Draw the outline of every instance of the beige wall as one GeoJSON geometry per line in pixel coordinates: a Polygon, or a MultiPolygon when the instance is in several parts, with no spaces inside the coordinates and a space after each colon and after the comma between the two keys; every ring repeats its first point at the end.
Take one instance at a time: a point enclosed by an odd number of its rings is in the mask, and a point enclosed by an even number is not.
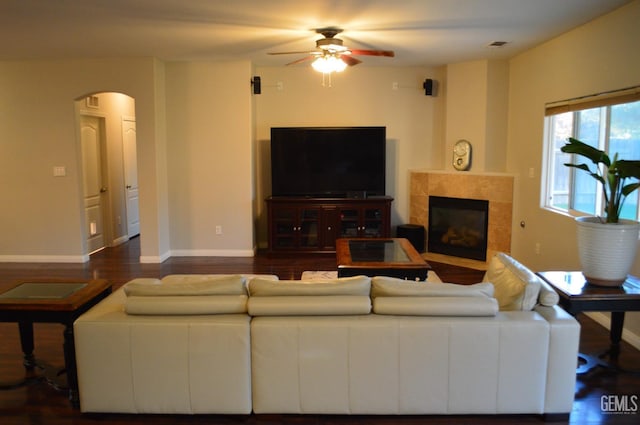
{"type": "MultiPolygon", "coordinates": [[[[543,116],[545,103],[640,84],[640,56],[637,51],[640,38],[640,1],[635,2],[588,24],[567,33],[513,59],[510,64],[510,96],[507,159],[507,171],[521,176],[516,181],[512,253],[520,260],[536,270],[579,268],[576,247],[575,225],[572,218],[547,211],[540,207],[543,128],[543,116]],[[526,222],[525,228],[514,225],[522,220],[526,222]],[[536,254],[534,246],[540,243],[540,254],[536,254]],[[529,177],[529,168],[534,170],[533,177],[529,177]]],[[[640,316],[633,313],[627,321],[636,334],[640,336],[640,316]]],[[[640,259],[635,261],[634,274],[640,273],[640,259]]]]}
{"type": "Polygon", "coordinates": [[[258,68],[254,71],[262,79],[262,94],[253,97],[256,104],[257,199],[256,204],[258,241],[263,247],[266,243],[266,213],[263,199],[270,194],[270,168],[269,151],[270,128],[281,126],[387,126],[387,194],[395,198],[392,208],[392,226],[408,222],[409,190],[408,170],[412,168],[428,168],[440,165],[444,136],[441,118],[443,114],[443,96],[425,96],[422,84],[426,77],[441,81],[444,74],[444,69],[422,68],[354,67],[332,77],[332,87],[322,87],[322,74],[313,71],[307,66],[270,68],[258,68]]]}
{"type": "MultiPolygon", "coordinates": [[[[0,261],[50,261],[81,262],[87,259],[82,232],[81,179],[75,101],[93,93],[108,91],[123,93],[134,98],[137,123],[138,167],[140,191],[141,262],[159,262],[173,255],[252,255],[254,246],[252,211],[253,201],[252,118],[250,85],[251,67],[249,62],[222,64],[165,64],[155,59],[131,59],[7,62],[0,63],[0,193],[5,202],[0,212],[0,261]],[[53,166],[66,166],[67,177],[53,177],[53,166]],[[223,234],[215,237],[211,230],[216,225],[223,225],[223,234]]],[[[122,211],[120,205],[114,207],[114,220],[122,211]]],[[[113,184],[119,185],[118,176],[113,176],[113,184]]],[[[119,155],[114,151],[112,161],[119,155]]]]}
{"type": "Polygon", "coordinates": [[[171,250],[172,255],[185,255],[252,256],[254,247],[253,219],[252,102],[250,83],[251,67],[249,62],[215,63],[168,63],[166,67],[167,109],[168,194],[169,198],[171,250]],[[222,226],[222,234],[216,234],[215,226],[222,226]]]}
{"type": "Polygon", "coordinates": [[[454,144],[461,139],[468,140],[472,146],[472,158],[470,172],[505,172],[508,101],[508,62],[500,60],[481,60],[468,62],[447,65],[446,90],[446,145],[444,162],[446,171],[455,171],[451,161],[454,144]]]}
{"type": "Polygon", "coordinates": [[[157,123],[160,100],[155,86],[163,68],[153,58],[130,59],[0,62],[0,167],[0,197],[4,200],[0,212],[0,259],[4,261],[82,261],[86,259],[82,235],[80,167],[75,101],[92,93],[107,91],[124,93],[136,99],[138,133],[140,185],[142,189],[140,206],[143,255],[153,258],[162,258],[168,251],[168,228],[162,227],[167,215],[166,203],[158,194],[158,188],[166,178],[155,159],[161,148],[162,134],[157,133],[162,125],[157,123]],[[67,177],[53,177],[53,166],[66,166],[67,177]]]}
{"type": "Polygon", "coordinates": [[[446,170],[454,171],[452,164],[453,145],[460,139],[468,140],[472,146],[472,161],[470,170],[476,172],[485,171],[486,122],[487,112],[487,61],[468,62],[447,65],[446,132],[446,152],[448,156],[445,160],[446,170]]]}

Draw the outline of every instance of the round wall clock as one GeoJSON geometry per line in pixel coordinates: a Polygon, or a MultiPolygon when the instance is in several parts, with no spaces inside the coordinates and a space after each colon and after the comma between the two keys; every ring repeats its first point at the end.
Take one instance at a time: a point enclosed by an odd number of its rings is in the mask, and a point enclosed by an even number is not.
{"type": "Polygon", "coordinates": [[[471,153],[472,149],[471,144],[467,140],[461,139],[456,142],[454,146],[453,153],[453,167],[457,170],[464,171],[469,169],[471,164],[471,153]]]}

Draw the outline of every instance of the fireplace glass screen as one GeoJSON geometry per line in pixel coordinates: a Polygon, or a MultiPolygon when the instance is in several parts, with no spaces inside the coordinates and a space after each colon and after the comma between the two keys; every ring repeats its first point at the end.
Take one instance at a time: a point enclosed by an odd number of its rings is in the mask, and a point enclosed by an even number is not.
{"type": "Polygon", "coordinates": [[[429,196],[428,242],[428,251],[430,252],[484,261],[486,260],[487,246],[488,212],[488,201],[480,200],[429,196]]]}

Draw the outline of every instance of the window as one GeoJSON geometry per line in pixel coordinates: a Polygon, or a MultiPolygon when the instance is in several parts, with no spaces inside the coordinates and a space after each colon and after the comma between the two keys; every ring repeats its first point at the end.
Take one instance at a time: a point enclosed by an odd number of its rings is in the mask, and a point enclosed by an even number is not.
{"type": "MultiPolygon", "coordinates": [[[[583,171],[568,167],[563,164],[574,161],[572,155],[563,153],[560,149],[566,142],[568,137],[573,137],[599,149],[605,150],[612,159],[615,152],[623,159],[640,159],[640,86],[622,91],[593,96],[547,105],[545,121],[545,161],[546,177],[543,181],[543,206],[574,215],[603,215],[603,201],[600,187],[593,178],[583,171]]],[[[639,220],[638,198],[640,190],[627,197],[620,218],[639,220]]]]}

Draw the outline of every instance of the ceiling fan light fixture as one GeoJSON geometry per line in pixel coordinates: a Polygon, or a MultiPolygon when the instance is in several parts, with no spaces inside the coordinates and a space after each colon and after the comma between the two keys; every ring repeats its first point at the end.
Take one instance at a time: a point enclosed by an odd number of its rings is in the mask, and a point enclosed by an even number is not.
{"type": "Polygon", "coordinates": [[[335,37],[338,34],[342,32],[342,29],[335,27],[316,28],[315,32],[322,35],[324,37],[316,41],[316,49],[308,52],[300,51],[278,52],[270,52],[269,54],[275,55],[288,54],[297,54],[308,53],[305,57],[288,63],[285,65],[294,65],[310,61],[314,70],[323,74],[323,86],[327,86],[331,87],[331,77],[333,72],[341,72],[345,70],[347,66],[354,66],[363,62],[354,56],[364,55],[371,56],[394,57],[394,52],[387,50],[355,49],[352,50],[343,44],[343,40],[335,37]]]}
{"type": "Polygon", "coordinates": [[[323,55],[319,57],[313,61],[312,66],[316,71],[321,72],[325,74],[329,74],[333,72],[342,72],[346,69],[347,65],[340,57],[334,54],[329,54],[327,55],[323,55]]]}
{"type": "Polygon", "coordinates": [[[316,47],[322,50],[332,52],[342,52],[348,49],[343,45],[343,41],[341,39],[333,38],[326,38],[324,39],[320,39],[316,41],[316,47]]]}

